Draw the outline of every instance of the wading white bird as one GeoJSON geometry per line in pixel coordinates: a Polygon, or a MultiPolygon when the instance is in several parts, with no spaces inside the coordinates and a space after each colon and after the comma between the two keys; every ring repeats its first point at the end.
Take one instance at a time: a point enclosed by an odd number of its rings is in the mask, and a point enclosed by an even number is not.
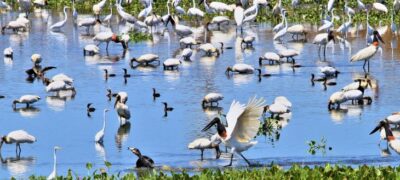
{"type": "Polygon", "coordinates": [[[344,96],[344,92],[340,91],[333,93],[330,97],[328,103],[328,110],[332,110],[336,104],[336,109],[340,109],[340,105],[346,101],[346,98],[344,96]]]}
{"type": "Polygon", "coordinates": [[[64,90],[70,90],[75,91],[75,88],[70,84],[69,84],[62,80],[52,81],[51,81],[47,79],[45,79],[46,88],[46,92],[58,92],[64,90]]]}
{"type": "Polygon", "coordinates": [[[292,38],[293,40],[295,35],[296,36],[296,40],[298,40],[298,36],[301,35],[303,35],[305,40],[306,36],[307,33],[303,25],[301,24],[296,24],[298,25],[294,25],[287,28],[287,33],[292,34],[292,38]]]}
{"type": "Polygon", "coordinates": [[[96,25],[97,24],[101,24],[100,20],[99,19],[88,17],[90,18],[86,18],[79,20],[78,25],[78,27],[85,27],[86,29],[87,34],[89,34],[90,28],[96,25]]]}
{"type": "Polygon", "coordinates": [[[281,59],[279,55],[273,52],[266,52],[264,55],[259,57],[259,63],[260,67],[262,65],[262,61],[266,60],[269,61],[269,64],[273,64],[275,63],[279,64],[281,63],[281,59]]]}
{"type": "Polygon", "coordinates": [[[20,30],[25,31],[27,30],[27,27],[25,23],[20,21],[14,20],[16,21],[11,21],[6,24],[6,25],[1,28],[1,32],[4,33],[6,29],[10,29],[14,31],[12,32],[22,31],[20,30]]]}
{"type": "Polygon", "coordinates": [[[225,3],[221,2],[214,1],[209,3],[208,4],[207,0],[200,0],[200,3],[198,4],[204,3],[205,8],[208,9],[209,9],[209,11],[208,13],[212,12],[215,13],[222,13],[228,11],[233,11],[233,10],[232,6],[229,5],[225,3]]]}
{"type": "Polygon", "coordinates": [[[192,59],[190,59],[193,53],[193,50],[189,48],[186,48],[182,50],[181,56],[183,59],[184,60],[189,61],[192,59]]]}
{"type": "Polygon", "coordinates": [[[51,79],[53,82],[56,81],[64,81],[66,83],[71,85],[74,81],[73,78],[70,77],[62,73],[60,73],[58,74],[53,76],[51,79]]]}
{"type": "Polygon", "coordinates": [[[202,107],[204,108],[208,106],[211,107],[218,107],[219,103],[217,102],[220,101],[224,98],[222,94],[218,93],[210,93],[208,94],[203,98],[202,103],[202,107]],[[213,106],[213,103],[216,103],[216,106],[213,106]]]}
{"type": "Polygon", "coordinates": [[[181,47],[183,46],[187,48],[187,47],[192,48],[192,46],[199,44],[193,37],[189,36],[190,37],[186,37],[179,40],[179,43],[181,47]]]}
{"type": "Polygon", "coordinates": [[[275,34],[273,39],[276,40],[282,41],[281,40],[281,38],[286,34],[288,27],[286,16],[286,11],[283,11],[282,14],[284,19],[285,25],[286,26],[275,34]]]}
{"type": "Polygon", "coordinates": [[[181,61],[179,59],[175,58],[170,58],[166,59],[163,63],[163,69],[166,70],[172,70],[177,69],[178,71],[179,66],[181,63],[181,61]]]}
{"type": "Polygon", "coordinates": [[[99,16],[106,3],[106,0],[102,0],[98,3],[93,5],[92,8],[93,12],[97,19],[99,19],[99,16]]]}
{"type": "Polygon", "coordinates": [[[171,22],[174,29],[177,35],[182,37],[187,36],[193,34],[193,32],[190,27],[183,25],[179,24],[179,20],[176,16],[177,20],[175,20],[171,15],[168,22],[171,22]]]}
{"type": "Polygon", "coordinates": [[[20,144],[26,143],[31,144],[35,142],[36,142],[36,138],[25,131],[23,130],[17,130],[11,132],[6,135],[1,137],[0,148],[0,154],[3,143],[10,144],[16,143],[16,152],[17,156],[19,156],[21,152],[21,148],[20,144]]]}
{"type": "Polygon", "coordinates": [[[352,56],[350,61],[352,62],[359,61],[364,61],[364,62],[363,68],[365,72],[365,66],[367,63],[368,61],[368,72],[369,70],[369,60],[375,55],[378,50],[379,46],[379,41],[383,43],[384,43],[378,31],[374,31],[373,34],[374,38],[373,39],[373,43],[367,47],[359,51],[354,55],[352,56]]]}
{"type": "Polygon", "coordinates": [[[146,54],[142,55],[137,58],[132,58],[130,61],[130,65],[132,66],[134,62],[138,63],[139,64],[149,65],[151,63],[156,61],[160,64],[159,57],[158,55],[149,53],[150,54],[146,54]]]}
{"type": "Polygon", "coordinates": [[[111,32],[101,32],[97,34],[96,34],[94,38],[93,37],[93,41],[97,41],[98,42],[97,46],[102,43],[105,42],[106,44],[106,50],[108,50],[108,48],[110,41],[117,43],[121,43],[124,49],[128,48],[126,42],[121,39],[115,34],[111,32]]]}
{"type": "Polygon", "coordinates": [[[227,67],[226,71],[224,72],[229,75],[230,72],[234,73],[245,74],[250,74],[254,73],[255,68],[250,65],[241,63],[238,63],[236,64],[232,67],[227,67]]]}
{"type": "Polygon", "coordinates": [[[243,26],[242,28],[244,17],[244,10],[241,3],[237,3],[235,8],[234,11],[234,17],[236,24],[236,32],[239,27],[240,27],[241,32],[243,32],[243,26]]]}
{"type": "Polygon", "coordinates": [[[101,130],[96,133],[95,138],[95,142],[98,143],[102,144],[103,142],[105,132],[106,122],[106,114],[109,110],[108,109],[104,109],[103,118],[103,126],[101,130]]]}
{"type": "Polygon", "coordinates": [[[219,145],[221,142],[217,133],[210,138],[211,139],[205,138],[200,138],[196,139],[190,143],[189,142],[188,148],[191,149],[199,149],[201,152],[201,160],[203,160],[203,153],[205,149],[215,149],[216,151],[216,159],[220,159],[219,158],[221,154],[219,147],[219,145]]]}
{"type": "MultiPolygon", "coordinates": [[[[219,56],[220,54],[220,50],[213,45],[214,44],[208,43],[204,43],[206,44],[202,44],[199,46],[199,50],[205,53],[206,56],[211,56],[215,54],[215,55],[219,56]]],[[[222,47],[222,44],[221,45],[222,47]]]]}
{"type": "Polygon", "coordinates": [[[204,12],[197,8],[196,9],[196,5],[195,0],[192,0],[193,6],[193,7],[188,9],[187,15],[190,16],[195,17],[197,20],[197,18],[201,18],[204,17],[204,12]]]}
{"type": "Polygon", "coordinates": [[[6,48],[5,48],[3,52],[4,57],[13,58],[13,49],[10,47],[6,48]]]}
{"type": "Polygon", "coordinates": [[[376,2],[374,3],[373,4],[373,8],[377,10],[382,12],[387,13],[388,11],[387,7],[383,4],[376,2]]]}
{"type": "Polygon", "coordinates": [[[264,113],[269,112],[271,114],[271,118],[277,118],[279,119],[281,114],[289,113],[290,111],[289,107],[288,109],[289,104],[288,104],[281,102],[279,100],[270,105],[267,105],[265,106],[263,111],[264,113]]]}
{"type": "Polygon", "coordinates": [[[51,28],[48,28],[52,31],[60,31],[61,29],[62,28],[63,28],[66,23],[68,18],[66,10],[68,10],[66,9],[70,7],[65,6],[63,10],[64,12],[64,20],[61,21],[56,23],[49,27],[51,28]]]}
{"type": "Polygon", "coordinates": [[[231,149],[231,155],[230,162],[228,166],[232,165],[233,156],[235,152],[242,157],[250,166],[251,164],[242,154],[242,153],[258,143],[253,139],[256,135],[260,126],[260,121],[259,119],[262,115],[265,102],[263,98],[255,99],[257,98],[253,98],[249,100],[248,105],[243,105],[236,101],[233,101],[228,112],[226,117],[228,126],[223,125],[218,117],[214,118],[202,131],[206,131],[216,124],[219,137],[224,144],[231,149]]]}
{"type": "Polygon", "coordinates": [[[323,47],[323,52],[324,58],[326,55],[326,47],[328,43],[332,40],[334,43],[335,41],[335,37],[334,39],[333,31],[328,32],[330,33],[323,33],[317,34],[317,37],[316,35],[313,41],[313,44],[317,44],[319,46],[318,55],[320,55],[321,47],[323,47]]]}
{"type": "Polygon", "coordinates": [[[116,4],[117,7],[117,11],[120,16],[127,22],[132,23],[130,24],[135,24],[137,20],[134,16],[124,11],[122,6],[120,4],[116,4]]]}
{"type": "Polygon", "coordinates": [[[117,112],[120,123],[120,125],[122,125],[126,124],[129,119],[130,119],[131,115],[129,108],[125,103],[126,103],[126,101],[124,102],[122,97],[118,94],[117,94],[115,102],[114,107],[117,112]]]}
{"type": "Polygon", "coordinates": [[[380,121],[379,125],[373,129],[370,133],[370,135],[374,133],[382,128],[384,128],[385,136],[388,143],[391,148],[398,153],[400,153],[400,140],[398,139],[394,136],[389,124],[385,121],[380,121]]]}
{"type": "Polygon", "coordinates": [[[84,57],[85,56],[87,55],[92,56],[96,54],[99,54],[100,50],[98,46],[94,44],[88,44],[90,45],[86,45],[83,50],[84,57]]]}
{"type": "Polygon", "coordinates": [[[13,107],[15,110],[17,102],[19,104],[26,104],[27,109],[31,104],[32,104],[40,100],[40,97],[36,95],[24,95],[19,98],[13,101],[13,107]]]}
{"type": "Polygon", "coordinates": [[[53,158],[54,158],[53,166],[53,170],[49,176],[48,175],[47,180],[53,180],[57,178],[57,157],[56,155],[57,151],[61,149],[60,147],[56,146],[54,148],[53,158]]]}
{"type": "Polygon", "coordinates": [[[292,106],[292,103],[284,96],[279,96],[274,99],[274,104],[281,104],[285,106],[290,110],[292,106]]]}

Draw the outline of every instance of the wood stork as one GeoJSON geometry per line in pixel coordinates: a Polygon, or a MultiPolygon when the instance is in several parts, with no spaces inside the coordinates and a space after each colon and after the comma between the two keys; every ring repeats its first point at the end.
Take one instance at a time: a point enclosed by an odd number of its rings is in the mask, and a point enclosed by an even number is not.
{"type": "Polygon", "coordinates": [[[62,28],[63,28],[66,23],[68,18],[66,10],[70,7],[64,6],[63,13],[64,11],[64,20],[60,21],[56,23],[49,27],[51,28],[48,28],[52,31],[60,31],[61,29],[62,28]]]}
{"type": "Polygon", "coordinates": [[[230,19],[226,16],[216,16],[211,20],[212,21],[206,24],[206,27],[207,29],[210,24],[217,24],[218,30],[220,30],[220,28],[221,24],[225,24],[223,23],[229,24],[230,19]]]}
{"type": "Polygon", "coordinates": [[[279,96],[274,99],[274,104],[281,104],[285,106],[290,110],[292,107],[292,103],[284,96],[279,96]]]}
{"type": "Polygon", "coordinates": [[[26,108],[30,107],[30,105],[40,100],[40,97],[36,95],[24,95],[19,98],[14,100],[13,103],[13,109],[17,108],[16,107],[17,102],[19,104],[26,104],[26,108]]]}
{"type": "Polygon", "coordinates": [[[23,130],[15,130],[1,137],[0,148],[0,154],[3,143],[10,144],[16,143],[16,152],[17,156],[19,156],[21,152],[21,147],[20,145],[24,143],[32,144],[32,143],[36,142],[36,138],[27,132],[23,130]]]}
{"type": "Polygon", "coordinates": [[[204,97],[202,101],[202,107],[204,108],[209,106],[210,107],[214,107],[213,104],[214,103],[216,103],[216,107],[218,107],[219,103],[218,102],[222,100],[224,99],[222,98],[224,98],[222,94],[218,93],[210,93],[205,96],[204,97]]]}
{"type": "MultiPolygon", "coordinates": [[[[208,43],[204,43],[206,44],[202,44],[199,46],[199,50],[205,53],[206,56],[211,56],[215,54],[218,56],[220,55],[220,50],[213,45],[214,44],[208,43]]],[[[221,46],[223,46],[222,43],[221,46]]]]}
{"type": "Polygon", "coordinates": [[[86,29],[87,34],[89,34],[90,28],[96,25],[97,24],[101,24],[101,21],[99,19],[95,18],[85,18],[80,20],[79,19],[78,26],[79,27],[85,27],[86,29]]]}
{"type": "Polygon", "coordinates": [[[293,40],[295,35],[296,36],[296,40],[298,40],[298,36],[301,35],[305,36],[304,37],[304,39],[306,39],[306,35],[307,33],[303,25],[301,24],[296,24],[298,25],[294,25],[287,28],[287,33],[292,34],[292,38],[293,40]]]}
{"type": "Polygon", "coordinates": [[[199,44],[194,38],[189,36],[190,37],[186,37],[179,40],[179,43],[181,47],[183,46],[187,48],[187,47],[192,48],[192,46],[199,44]]]}
{"type": "Polygon", "coordinates": [[[203,18],[204,16],[204,12],[197,8],[196,9],[196,5],[195,0],[192,0],[193,6],[193,7],[188,9],[187,15],[190,16],[197,18],[195,19],[199,18],[203,18]]]}
{"type": "Polygon", "coordinates": [[[347,101],[344,95],[344,92],[340,91],[333,93],[330,97],[328,103],[328,110],[332,110],[334,107],[334,105],[336,105],[336,109],[340,109],[340,105],[345,102],[347,101]]]}
{"type": "Polygon", "coordinates": [[[349,91],[343,92],[344,97],[346,100],[347,101],[351,101],[351,102],[353,105],[356,101],[358,105],[359,104],[363,105],[364,104],[364,100],[367,100],[367,103],[368,105],[372,103],[372,98],[370,97],[364,96],[364,88],[360,86],[359,89],[355,90],[351,90],[349,91]]]}
{"type": "Polygon", "coordinates": [[[104,134],[105,134],[106,120],[106,114],[109,110],[108,109],[104,109],[103,116],[103,126],[101,130],[96,133],[95,138],[95,142],[98,143],[103,144],[104,134]]]}
{"type": "Polygon", "coordinates": [[[362,81],[364,80],[358,79],[356,81],[345,86],[341,89],[344,92],[352,90],[356,90],[360,88],[359,87],[367,88],[370,83],[371,83],[370,80],[362,81]]]}
{"type": "Polygon", "coordinates": [[[149,53],[150,54],[145,54],[140,56],[137,58],[132,58],[130,61],[130,65],[132,66],[134,62],[135,62],[139,64],[143,64],[147,66],[148,65],[153,62],[158,61],[156,62],[160,63],[159,57],[158,55],[149,53]]]}
{"type": "Polygon", "coordinates": [[[321,49],[322,46],[324,51],[324,53],[323,54],[325,58],[326,54],[326,45],[331,41],[333,41],[335,44],[335,39],[333,33],[333,31],[328,32],[330,33],[321,33],[316,35],[313,41],[313,44],[317,44],[319,46],[318,55],[320,55],[321,49]]]}
{"type": "Polygon", "coordinates": [[[177,20],[176,20],[170,16],[169,18],[169,22],[168,20],[167,25],[170,21],[177,35],[182,37],[187,36],[193,34],[193,32],[190,27],[183,25],[179,24],[178,18],[176,16],[177,20]]]}
{"type": "Polygon", "coordinates": [[[175,58],[170,58],[166,59],[163,63],[163,69],[166,70],[172,70],[176,69],[177,71],[179,68],[180,63],[181,65],[181,61],[179,59],[175,58]]]}
{"type": "Polygon", "coordinates": [[[207,12],[210,13],[222,13],[228,11],[233,11],[234,9],[229,5],[225,3],[221,2],[217,2],[215,1],[208,3],[207,0],[200,0],[199,4],[204,3],[205,8],[210,10],[207,12]]]}
{"type": "Polygon", "coordinates": [[[324,67],[319,67],[320,72],[323,74],[327,77],[332,77],[330,76],[337,77],[340,72],[335,68],[330,66],[322,66],[324,67]]]}
{"type": "Polygon", "coordinates": [[[372,4],[374,5],[372,5],[374,9],[375,9],[382,12],[387,13],[388,13],[388,11],[387,7],[383,4],[376,2],[374,3],[372,4]]]}
{"type": "Polygon", "coordinates": [[[115,102],[114,107],[117,112],[120,123],[120,125],[122,125],[126,124],[129,119],[130,119],[131,115],[129,108],[125,103],[122,102],[125,102],[120,99],[122,99],[120,94],[117,94],[115,102]]]}
{"type": "Polygon", "coordinates": [[[253,36],[246,36],[246,37],[242,39],[241,45],[241,47],[244,43],[245,47],[252,47],[253,45],[254,40],[255,42],[255,37],[253,36]]]}
{"type": "Polygon", "coordinates": [[[184,59],[182,60],[190,61],[191,59],[192,53],[193,55],[193,50],[189,48],[186,48],[182,50],[181,57],[184,59]]]}
{"type": "Polygon", "coordinates": [[[92,7],[93,12],[97,19],[99,19],[100,14],[105,5],[107,0],[102,0],[96,4],[95,3],[92,7]]]}
{"type": "Polygon", "coordinates": [[[44,81],[46,85],[46,92],[58,92],[64,90],[70,90],[75,91],[75,89],[72,85],[65,82],[66,81],[59,80],[55,81],[51,81],[46,78],[44,81]]]}
{"type": "Polygon", "coordinates": [[[138,160],[136,162],[136,168],[154,168],[154,161],[149,157],[141,154],[140,150],[136,148],[132,147],[128,147],[128,151],[129,150],[138,157],[138,160]]]}
{"type": "Polygon", "coordinates": [[[89,44],[85,46],[83,50],[84,57],[85,56],[87,55],[92,56],[96,54],[99,54],[100,50],[98,46],[94,44],[89,44]]]}
{"type": "Polygon", "coordinates": [[[286,58],[286,59],[288,63],[290,58],[293,65],[294,63],[295,65],[295,59],[293,58],[299,54],[300,53],[293,49],[283,49],[285,50],[280,50],[278,53],[278,55],[282,58],[286,58]]]}
{"type": "Polygon", "coordinates": [[[254,73],[255,68],[250,65],[241,63],[239,63],[235,64],[235,65],[231,67],[227,67],[226,71],[224,72],[229,75],[230,72],[234,73],[245,74],[250,74],[254,73]]]}
{"type": "Polygon", "coordinates": [[[4,57],[11,58],[12,60],[13,56],[13,49],[10,47],[6,48],[5,48],[3,52],[4,57]]]}
{"type": "Polygon", "coordinates": [[[287,33],[288,25],[286,17],[286,12],[287,11],[283,10],[282,14],[283,16],[282,15],[283,19],[284,17],[285,27],[279,31],[275,34],[273,39],[276,40],[282,41],[281,40],[281,38],[287,33]]]}
{"type": "Polygon", "coordinates": [[[62,150],[61,149],[59,146],[55,146],[54,149],[53,157],[54,157],[53,167],[53,171],[51,173],[47,178],[47,180],[53,180],[57,179],[57,158],[56,154],[58,150],[62,150]]]}
{"type": "Polygon", "coordinates": [[[290,109],[286,106],[280,103],[272,103],[274,104],[264,106],[263,114],[264,113],[268,112],[272,115],[269,117],[273,118],[275,118],[279,119],[281,114],[289,113],[290,111],[290,109]]]}
{"type": "Polygon", "coordinates": [[[281,60],[279,55],[273,52],[266,52],[264,55],[259,57],[259,63],[260,67],[262,65],[262,61],[267,60],[269,63],[270,64],[278,63],[279,65],[281,62],[281,60]]]}
{"type": "Polygon", "coordinates": [[[19,21],[15,20],[17,21],[12,21],[8,22],[5,26],[2,27],[1,32],[4,33],[6,29],[10,29],[14,32],[20,31],[21,30],[26,31],[27,29],[27,28],[26,24],[20,21],[19,21]]]}
{"type": "Polygon", "coordinates": [[[375,54],[378,50],[379,46],[379,41],[383,43],[384,43],[378,31],[374,31],[373,34],[374,38],[373,39],[373,43],[369,46],[359,51],[354,55],[351,58],[350,62],[363,61],[365,61],[364,62],[363,68],[365,72],[365,66],[368,61],[368,73],[369,71],[369,61],[375,54]]]}
{"type": "Polygon", "coordinates": [[[260,126],[260,121],[259,119],[262,115],[265,102],[263,98],[252,98],[247,105],[243,105],[238,102],[234,100],[231,105],[226,117],[228,126],[223,125],[218,117],[214,118],[202,131],[206,131],[216,124],[219,137],[224,144],[231,149],[231,154],[230,163],[227,165],[231,167],[234,153],[239,154],[250,166],[251,164],[242,154],[242,153],[258,143],[253,140],[257,133],[260,126]]]}
{"type": "Polygon", "coordinates": [[[210,138],[211,139],[205,138],[199,138],[189,143],[188,148],[189,149],[193,150],[194,149],[199,149],[201,152],[201,159],[203,162],[203,153],[205,149],[215,149],[216,151],[216,159],[220,159],[219,158],[221,154],[219,147],[219,145],[221,142],[217,133],[210,138]]]}

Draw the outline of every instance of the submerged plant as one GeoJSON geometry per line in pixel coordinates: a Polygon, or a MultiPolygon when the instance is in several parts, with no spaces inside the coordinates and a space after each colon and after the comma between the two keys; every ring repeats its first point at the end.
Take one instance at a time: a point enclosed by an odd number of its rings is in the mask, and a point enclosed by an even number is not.
{"type": "MultiPolygon", "coordinates": [[[[314,140],[312,140],[308,142],[307,143],[309,147],[308,152],[313,155],[314,155],[318,152],[321,152],[324,156],[326,153],[326,147],[327,147],[326,143],[326,139],[324,138],[323,137],[320,141],[320,142],[316,143],[318,142],[314,140]]],[[[331,151],[332,149],[332,147],[328,147],[328,150],[331,151]]]]}

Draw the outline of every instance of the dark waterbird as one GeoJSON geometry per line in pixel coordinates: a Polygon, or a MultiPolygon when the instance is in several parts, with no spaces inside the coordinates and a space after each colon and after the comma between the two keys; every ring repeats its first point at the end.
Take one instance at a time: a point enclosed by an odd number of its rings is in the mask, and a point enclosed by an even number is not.
{"type": "Polygon", "coordinates": [[[136,148],[132,147],[128,147],[128,151],[129,150],[138,157],[138,160],[136,162],[136,168],[154,168],[154,161],[149,157],[141,154],[140,150],[136,148]]]}

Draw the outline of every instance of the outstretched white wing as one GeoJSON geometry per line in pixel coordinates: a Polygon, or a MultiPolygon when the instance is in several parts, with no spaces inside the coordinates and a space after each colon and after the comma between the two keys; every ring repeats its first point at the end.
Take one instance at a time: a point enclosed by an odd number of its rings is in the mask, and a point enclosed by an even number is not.
{"type": "Polygon", "coordinates": [[[230,135],[236,125],[238,119],[244,111],[245,110],[245,106],[239,103],[238,101],[234,100],[231,105],[228,113],[227,114],[226,118],[228,126],[227,129],[227,133],[230,135]]]}
{"type": "Polygon", "coordinates": [[[237,120],[234,127],[233,126],[233,130],[229,135],[228,133],[228,137],[233,138],[235,138],[236,141],[241,142],[248,142],[252,140],[256,136],[259,129],[260,124],[260,120],[259,119],[262,115],[265,102],[263,98],[256,99],[255,97],[250,100],[249,101],[246,107],[237,120]]]}

